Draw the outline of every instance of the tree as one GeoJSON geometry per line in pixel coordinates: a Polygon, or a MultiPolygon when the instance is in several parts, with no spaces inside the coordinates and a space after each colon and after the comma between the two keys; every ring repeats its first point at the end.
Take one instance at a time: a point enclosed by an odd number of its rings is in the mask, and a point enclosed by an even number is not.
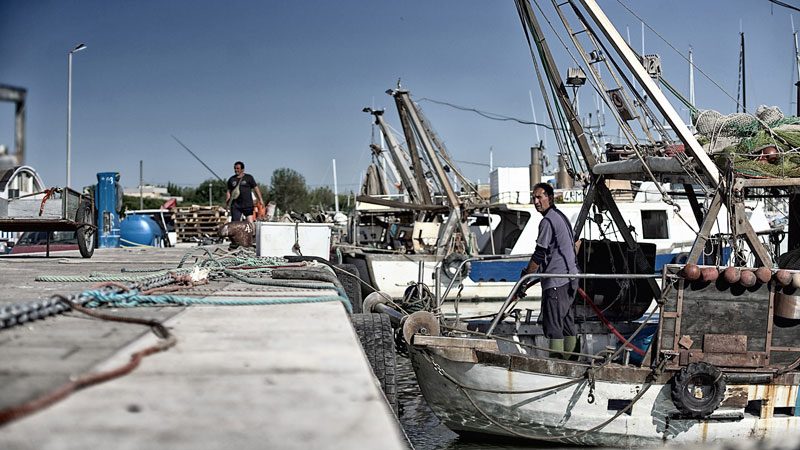
{"type": "Polygon", "coordinates": [[[294,211],[297,212],[306,212],[308,209],[309,196],[304,177],[293,169],[285,168],[281,168],[274,171],[271,178],[270,199],[276,203],[277,208],[284,212],[294,211]]]}
{"type": "Polygon", "coordinates": [[[311,209],[315,209],[324,212],[334,209],[335,203],[333,191],[329,188],[324,186],[322,187],[318,187],[312,190],[309,194],[309,205],[311,209]]]}
{"type": "MultiPolygon", "coordinates": [[[[140,210],[140,196],[134,196],[124,195],[122,201],[122,210],[140,210]]],[[[143,201],[143,205],[144,209],[159,209],[165,202],[165,200],[158,199],[154,198],[146,197],[142,199],[143,201]]]]}

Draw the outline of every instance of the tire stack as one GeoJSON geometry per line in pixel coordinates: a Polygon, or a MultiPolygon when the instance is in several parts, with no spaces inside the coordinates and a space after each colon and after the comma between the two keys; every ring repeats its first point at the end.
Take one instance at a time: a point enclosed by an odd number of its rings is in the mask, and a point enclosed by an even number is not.
{"type": "Polygon", "coordinates": [[[379,382],[388,403],[396,416],[398,412],[396,370],[396,355],[393,330],[390,321],[389,316],[385,314],[363,313],[353,314],[352,319],[353,325],[375,376],[379,382]]]}
{"type": "Polygon", "coordinates": [[[312,256],[303,256],[289,255],[284,258],[290,262],[305,262],[314,261],[331,267],[342,286],[352,306],[353,314],[362,313],[362,301],[363,301],[361,284],[357,277],[359,274],[358,268],[352,264],[333,264],[323,258],[312,256]],[[356,276],[348,276],[347,273],[352,274],[356,276]]]}

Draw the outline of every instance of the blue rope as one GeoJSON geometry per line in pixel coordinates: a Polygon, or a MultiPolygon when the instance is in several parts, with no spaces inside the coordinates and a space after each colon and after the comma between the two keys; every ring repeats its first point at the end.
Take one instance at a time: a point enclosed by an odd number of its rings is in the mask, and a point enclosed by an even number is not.
{"type": "Polygon", "coordinates": [[[85,307],[99,307],[103,306],[124,307],[177,305],[186,306],[194,304],[235,305],[263,305],[305,303],[315,303],[333,301],[341,301],[348,313],[352,313],[352,305],[346,296],[331,296],[288,298],[248,299],[224,299],[180,297],[172,295],[153,296],[140,294],[136,289],[125,293],[110,293],[97,290],[90,290],[82,293],[80,297],[84,302],[85,307]]]}

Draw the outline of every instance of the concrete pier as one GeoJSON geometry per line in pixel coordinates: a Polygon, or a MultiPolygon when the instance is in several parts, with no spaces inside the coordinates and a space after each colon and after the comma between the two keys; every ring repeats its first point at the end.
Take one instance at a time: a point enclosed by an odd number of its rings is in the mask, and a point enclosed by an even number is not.
{"type": "MultiPolygon", "coordinates": [[[[326,302],[272,305],[104,308],[98,310],[114,314],[155,319],[163,322],[178,341],[171,349],[148,356],[129,374],[83,389],[43,410],[0,427],[0,449],[168,448],[173,449],[231,448],[244,449],[301,449],[406,448],[398,426],[370,369],[342,302],[326,302]]],[[[146,326],[93,319],[75,311],[0,331],[0,410],[31,400],[85,374],[109,370],[127,364],[132,354],[159,341],[146,326]]],[[[120,268],[175,267],[188,249],[166,249],[97,249],[92,259],[82,259],[76,251],[45,257],[0,258],[0,306],[88,290],[95,282],[35,282],[36,275],[88,275],[93,272],[120,273],[120,268]]],[[[229,278],[173,294],[186,297],[225,299],[336,295],[331,283],[326,290],[255,286],[229,278]]]]}

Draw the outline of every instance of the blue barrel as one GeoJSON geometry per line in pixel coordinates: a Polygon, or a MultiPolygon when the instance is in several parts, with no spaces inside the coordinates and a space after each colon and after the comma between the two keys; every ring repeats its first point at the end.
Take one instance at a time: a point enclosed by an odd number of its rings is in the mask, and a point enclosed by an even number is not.
{"type": "Polygon", "coordinates": [[[159,226],[153,220],[146,216],[142,216],[134,214],[127,217],[121,222],[121,247],[128,247],[155,246],[160,246],[160,240],[161,234],[159,226]]]}

